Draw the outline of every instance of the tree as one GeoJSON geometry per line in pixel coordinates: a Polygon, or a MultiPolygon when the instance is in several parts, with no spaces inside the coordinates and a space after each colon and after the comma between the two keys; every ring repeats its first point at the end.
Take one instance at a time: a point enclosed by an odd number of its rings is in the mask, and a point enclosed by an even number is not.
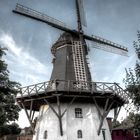
{"type": "MultiPolygon", "coordinates": [[[[136,122],[138,118],[140,115],[138,114],[136,114],[132,112],[131,113],[130,111],[129,116],[128,116],[120,123],[130,126],[137,126],[136,122]]],[[[139,123],[140,125],[140,122],[138,122],[139,123]]]]}
{"type": "Polygon", "coordinates": [[[15,123],[11,123],[13,124],[6,124],[2,126],[0,126],[0,137],[6,135],[12,134],[13,135],[19,134],[21,132],[21,128],[19,128],[19,125],[15,123]]]}
{"type": "Polygon", "coordinates": [[[121,125],[121,123],[120,122],[116,120],[117,121],[113,121],[112,124],[112,128],[115,128],[121,125]]]}
{"type": "Polygon", "coordinates": [[[12,125],[8,125],[10,132],[10,134],[19,134],[21,132],[21,128],[19,128],[19,125],[15,123],[10,124],[12,125]]]}
{"type": "Polygon", "coordinates": [[[137,36],[138,39],[136,39],[138,40],[133,42],[133,46],[134,46],[137,57],[137,59],[136,64],[134,69],[131,69],[131,68],[127,70],[126,68],[126,77],[124,81],[125,81],[126,89],[128,92],[129,90],[130,96],[138,112],[139,110],[140,112],[140,31],[138,31],[137,36]]]}
{"type": "Polygon", "coordinates": [[[2,133],[3,129],[4,130],[8,131],[8,128],[6,127],[9,122],[17,120],[19,116],[18,112],[20,111],[19,107],[16,105],[15,104],[15,97],[17,93],[18,90],[17,90],[20,85],[19,83],[12,81],[9,79],[9,71],[7,69],[7,65],[3,59],[3,55],[6,55],[5,51],[6,49],[1,47],[0,45],[0,132],[2,133]]]}
{"type": "Polygon", "coordinates": [[[128,92],[131,99],[133,103],[135,108],[136,108],[137,113],[133,114],[135,113],[130,113],[129,116],[123,121],[127,123],[126,124],[130,123],[134,125],[135,128],[140,129],[139,127],[140,125],[140,114],[137,112],[140,112],[140,31],[138,31],[137,36],[138,40],[133,42],[133,46],[134,46],[137,57],[137,59],[136,64],[134,69],[131,69],[131,68],[127,70],[126,68],[126,76],[125,81],[126,89],[128,92]]]}
{"type": "Polygon", "coordinates": [[[128,116],[121,122],[121,126],[122,125],[126,127],[129,127],[140,130],[140,114],[136,113],[136,114],[132,112],[131,113],[130,111],[129,116],[128,116]]]}

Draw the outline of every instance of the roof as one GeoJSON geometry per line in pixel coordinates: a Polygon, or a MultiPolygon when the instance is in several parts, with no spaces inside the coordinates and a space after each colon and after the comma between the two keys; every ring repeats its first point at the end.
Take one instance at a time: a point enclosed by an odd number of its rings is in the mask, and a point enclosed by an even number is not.
{"type": "Polygon", "coordinates": [[[123,124],[121,125],[116,127],[111,130],[124,130],[131,129],[135,126],[132,124],[126,124],[128,125],[123,124]]]}

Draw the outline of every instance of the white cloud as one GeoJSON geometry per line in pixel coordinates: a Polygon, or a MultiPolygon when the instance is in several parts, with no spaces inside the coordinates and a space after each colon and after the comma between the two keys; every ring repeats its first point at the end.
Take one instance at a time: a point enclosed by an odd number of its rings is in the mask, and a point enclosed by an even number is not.
{"type": "Polygon", "coordinates": [[[22,48],[18,48],[15,43],[15,42],[11,36],[7,34],[2,34],[1,39],[0,37],[0,41],[1,45],[9,49],[10,49],[10,50],[13,54],[14,55],[18,57],[19,57],[22,51],[22,48]]]}
{"type": "MultiPolygon", "coordinates": [[[[132,56],[127,59],[127,61],[125,61],[120,65],[118,67],[117,66],[115,71],[114,71],[112,76],[110,80],[109,78],[108,80],[120,83],[122,83],[123,79],[123,77],[124,79],[126,75],[125,70],[125,68],[133,68],[135,64],[136,57],[134,53],[132,56]]],[[[120,85],[123,86],[123,85],[124,84],[120,85]]]]}
{"type": "Polygon", "coordinates": [[[25,85],[37,83],[43,81],[50,80],[46,78],[50,77],[49,76],[50,67],[48,65],[48,67],[42,63],[37,59],[33,56],[32,56],[30,52],[25,49],[25,47],[20,44],[17,44],[12,36],[12,35],[3,32],[0,36],[0,44],[4,47],[8,48],[8,51],[5,59],[8,64],[8,68],[10,71],[10,75],[12,79],[19,82],[23,85],[25,85]]]}
{"type": "Polygon", "coordinates": [[[120,83],[121,86],[124,86],[123,82],[123,78],[125,78],[125,68],[134,68],[135,63],[136,61],[136,57],[135,53],[131,52],[130,53],[130,57],[118,56],[120,55],[110,53],[103,51],[95,49],[93,51],[92,48],[89,54],[90,65],[90,68],[93,80],[95,81],[108,82],[115,82],[120,83]]]}

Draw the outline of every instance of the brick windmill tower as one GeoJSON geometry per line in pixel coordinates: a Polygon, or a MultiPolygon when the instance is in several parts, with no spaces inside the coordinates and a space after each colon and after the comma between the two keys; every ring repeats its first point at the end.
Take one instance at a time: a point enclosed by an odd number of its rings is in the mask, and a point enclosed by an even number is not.
{"type": "Polygon", "coordinates": [[[102,38],[95,36],[91,36],[84,34],[82,29],[82,25],[84,25],[83,14],[83,9],[82,0],[76,0],[77,21],[78,25],[78,30],[73,30],[64,25],[63,23],[44,14],[19,4],[18,4],[13,12],[44,22],[54,27],[64,31],[64,32],[54,44],[51,49],[51,51],[54,57],[53,60],[53,70],[51,76],[50,81],[28,86],[20,89],[20,95],[16,97],[18,103],[25,111],[31,125],[34,135],[33,140],[78,140],[76,139],[91,140],[95,139],[98,140],[111,140],[111,137],[109,129],[106,118],[110,110],[115,109],[114,118],[116,119],[120,110],[121,106],[127,102],[127,96],[123,89],[115,83],[93,82],[92,83],[91,76],[86,57],[88,53],[87,45],[85,40],[89,40],[94,42],[94,47],[100,48],[109,51],[117,53],[124,55],[128,50],[122,46],[102,38]],[[34,114],[35,111],[39,111],[39,114],[35,128],[34,128],[33,124],[34,114]]]}

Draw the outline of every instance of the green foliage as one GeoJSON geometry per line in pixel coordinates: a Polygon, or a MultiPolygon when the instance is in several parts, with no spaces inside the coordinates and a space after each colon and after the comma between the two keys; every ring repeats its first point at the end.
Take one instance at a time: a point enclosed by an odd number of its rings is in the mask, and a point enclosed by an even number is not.
{"type": "Polygon", "coordinates": [[[12,134],[13,135],[18,134],[22,131],[21,130],[17,124],[15,123],[11,123],[13,124],[7,125],[8,124],[1,126],[0,127],[0,137],[4,135],[7,135],[12,134]]]}
{"type": "MultiPolygon", "coordinates": [[[[125,80],[126,90],[129,91],[129,92],[131,99],[132,100],[134,105],[137,110],[138,113],[140,110],[140,31],[138,31],[137,36],[137,41],[134,41],[133,46],[134,46],[137,57],[137,59],[135,67],[133,70],[131,69],[126,70],[126,78],[125,80]]],[[[140,114],[136,113],[138,114],[130,113],[128,117],[122,122],[128,124],[129,124],[129,123],[134,125],[135,128],[140,129],[139,126],[140,128],[140,114]]]]}
{"type": "Polygon", "coordinates": [[[7,69],[7,65],[3,59],[2,58],[4,54],[5,56],[5,51],[6,49],[0,47],[0,134],[2,130],[3,131],[4,131],[8,133],[9,131],[9,127],[8,129],[7,125],[10,121],[14,121],[18,119],[19,116],[18,111],[19,113],[19,109],[17,105],[15,105],[15,95],[16,97],[18,87],[20,86],[19,83],[12,81],[9,79],[9,71],[7,69]]]}
{"type": "Polygon", "coordinates": [[[113,121],[112,124],[113,129],[114,128],[120,126],[120,122],[116,120],[117,121],[113,121]]]}
{"type": "Polygon", "coordinates": [[[130,94],[131,99],[132,99],[135,106],[138,112],[139,110],[140,112],[140,32],[139,30],[137,34],[138,40],[136,41],[134,41],[133,46],[134,46],[137,57],[137,59],[136,64],[134,69],[130,69],[126,70],[126,76],[125,80],[126,90],[128,90],[130,94]]]}
{"type": "Polygon", "coordinates": [[[125,125],[123,126],[134,127],[136,129],[140,129],[140,114],[136,113],[138,114],[136,114],[132,112],[128,114],[130,115],[125,119],[123,120],[121,124],[125,125]]]}

